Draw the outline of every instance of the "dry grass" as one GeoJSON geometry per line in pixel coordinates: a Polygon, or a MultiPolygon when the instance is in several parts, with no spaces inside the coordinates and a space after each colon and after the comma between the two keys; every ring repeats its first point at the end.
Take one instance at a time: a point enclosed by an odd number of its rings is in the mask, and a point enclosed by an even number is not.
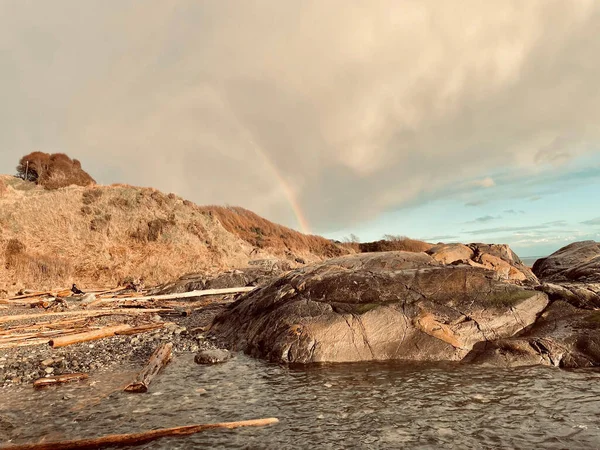
{"type": "Polygon", "coordinates": [[[4,197],[8,192],[8,187],[6,183],[3,179],[0,179],[0,198],[4,197]]]}
{"type": "Polygon", "coordinates": [[[387,236],[383,239],[378,241],[358,244],[360,252],[371,252],[394,251],[424,252],[430,249],[434,245],[423,241],[416,240],[403,236],[387,236]]]}
{"type": "Polygon", "coordinates": [[[271,222],[246,209],[239,207],[204,206],[198,209],[207,214],[216,216],[225,229],[253,246],[259,248],[300,254],[308,252],[323,258],[329,258],[348,253],[344,248],[323,237],[303,234],[292,229],[271,222]]]}
{"type": "Polygon", "coordinates": [[[0,176],[0,181],[9,183],[13,187],[0,201],[0,253],[0,261],[0,289],[15,291],[21,288],[41,289],[69,285],[74,282],[82,286],[113,286],[127,278],[142,278],[147,285],[165,282],[190,272],[213,272],[247,265],[250,259],[277,258],[292,261],[300,257],[308,262],[345,253],[345,249],[321,237],[303,235],[295,231],[272,223],[240,208],[199,207],[172,194],[164,194],[152,188],[139,188],[123,185],[83,187],[73,186],[49,191],[17,178],[0,176]],[[17,241],[25,248],[17,252],[17,241]],[[5,252],[11,241],[11,251],[5,252]]]}

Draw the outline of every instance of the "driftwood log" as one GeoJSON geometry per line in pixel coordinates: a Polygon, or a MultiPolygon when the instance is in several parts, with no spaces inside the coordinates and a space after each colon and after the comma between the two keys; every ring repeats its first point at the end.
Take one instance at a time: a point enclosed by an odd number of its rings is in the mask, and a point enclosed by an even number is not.
{"type": "Polygon", "coordinates": [[[0,316],[0,324],[3,323],[13,322],[23,320],[46,318],[58,316],[96,317],[114,315],[140,315],[152,313],[160,313],[173,311],[171,309],[161,308],[154,308],[152,309],[109,309],[68,311],[62,312],[51,312],[5,316],[0,316]]]}
{"type": "Polygon", "coordinates": [[[59,375],[40,378],[34,381],[33,386],[36,388],[40,388],[52,385],[65,383],[75,381],[79,381],[88,378],[88,374],[84,373],[72,373],[70,374],[65,374],[59,375]]]}
{"type": "Polygon", "coordinates": [[[171,358],[173,343],[167,343],[157,348],[150,358],[144,369],[137,375],[135,380],[123,390],[127,392],[142,393],[147,392],[149,385],[157,374],[164,368],[171,358]]]}
{"type": "MultiPolygon", "coordinates": [[[[127,297],[126,298],[131,301],[165,300],[207,296],[232,294],[237,293],[245,293],[250,292],[256,289],[256,287],[239,287],[235,288],[228,288],[218,289],[200,290],[181,293],[149,296],[127,297]]],[[[100,304],[113,303],[124,299],[122,298],[103,298],[90,303],[90,306],[96,306],[100,304]]]]}
{"type": "Polygon", "coordinates": [[[0,447],[1,450],[89,450],[107,447],[121,447],[126,446],[141,445],[163,437],[186,436],[209,430],[218,429],[232,429],[242,427],[254,427],[271,425],[279,422],[277,418],[265,418],[252,420],[193,425],[180,427],[161,429],[132,434],[128,434],[110,435],[98,438],[53,442],[46,442],[35,444],[31,444],[8,446],[0,447]]]}
{"type": "Polygon", "coordinates": [[[106,327],[96,330],[80,333],[57,337],[50,340],[49,345],[54,348],[62,347],[78,343],[100,339],[113,336],[117,333],[132,329],[131,325],[124,324],[106,327]]]}

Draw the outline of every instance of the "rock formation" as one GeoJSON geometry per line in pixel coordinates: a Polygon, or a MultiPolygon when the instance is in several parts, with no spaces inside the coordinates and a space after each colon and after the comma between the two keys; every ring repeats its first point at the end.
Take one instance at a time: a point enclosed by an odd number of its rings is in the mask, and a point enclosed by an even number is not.
{"type": "Polygon", "coordinates": [[[211,333],[228,347],[276,362],[299,363],[380,360],[449,360],[505,366],[541,364],[570,368],[600,366],[600,245],[593,241],[572,244],[537,262],[532,273],[507,246],[479,244],[439,244],[424,253],[389,252],[364,254],[342,257],[292,271],[242,297],[214,320],[211,333]]]}
{"type": "Polygon", "coordinates": [[[243,297],[214,320],[211,333],[231,348],[274,361],[289,363],[332,362],[400,359],[419,360],[460,360],[479,342],[509,337],[533,323],[549,302],[546,294],[505,281],[505,274],[472,264],[445,265],[425,253],[386,252],[354,255],[338,258],[287,273],[275,281],[243,297]]]}
{"type": "Polygon", "coordinates": [[[426,252],[434,258],[434,259],[444,264],[450,264],[461,263],[493,270],[498,273],[500,277],[511,282],[526,284],[537,284],[538,280],[531,270],[523,264],[517,255],[506,245],[474,243],[466,245],[458,244],[440,244],[433,247],[426,252]]]}
{"type": "Polygon", "coordinates": [[[593,241],[584,241],[580,242],[576,242],[562,248],[546,258],[543,258],[536,261],[533,267],[533,272],[542,280],[548,282],[573,282],[600,283],[600,243],[593,241]]]}

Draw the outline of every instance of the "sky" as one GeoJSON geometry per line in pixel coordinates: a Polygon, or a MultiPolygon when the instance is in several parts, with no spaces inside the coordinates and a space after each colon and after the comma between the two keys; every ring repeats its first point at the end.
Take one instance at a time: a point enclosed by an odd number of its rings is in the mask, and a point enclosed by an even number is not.
{"type": "Polygon", "coordinates": [[[589,0],[505,0],[501,2],[404,0],[230,0],[92,0],[0,0],[0,173],[13,173],[19,158],[32,151],[63,152],[77,159],[100,184],[123,183],[152,187],[177,194],[200,204],[240,205],[274,221],[299,230],[341,240],[353,233],[363,241],[380,239],[384,234],[403,235],[432,241],[509,243],[520,256],[544,256],[572,241],[600,238],[600,57],[600,2],[589,0]]]}

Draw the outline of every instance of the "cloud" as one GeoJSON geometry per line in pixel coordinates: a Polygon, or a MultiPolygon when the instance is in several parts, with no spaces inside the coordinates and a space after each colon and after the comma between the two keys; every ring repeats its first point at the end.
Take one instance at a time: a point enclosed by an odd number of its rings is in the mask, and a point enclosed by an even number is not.
{"type": "Polygon", "coordinates": [[[600,225],[600,217],[598,217],[593,219],[592,219],[581,222],[582,224],[591,225],[600,225]]]}
{"type": "Polygon", "coordinates": [[[521,214],[525,214],[525,211],[521,210],[518,210],[510,209],[508,210],[504,210],[504,213],[514,215],[521,214]]]}
{"type": "Polygon", "coordinates": [[[494,179],[490,177],[487,177],[480,180],[473,181],[473,185],[485,188],[489,188],[495,186],[496,183],[495,183],[494,179]]]}
{"type": "Polygon", "coordinates": [[[436,235],[438,236],[434,236],[423,238],[421,238],[421,240],[428,241],[445,241],[450,240],[459,239],[459,237],[454,235],[436,235]]]}
{"type": "Polygon", "coordinates": [[[470,201],[465,203],[465,206],[469,207],[473,207],[480,206],[486,203],[486,201],[484,200],[473,200],[475,201],[470,201]]]}
{"type": "Polygon", "coordinates": [[[5,2],[0,6],[1,96],[0,163],[12,171],[19,157],[32,150],[63,151],[83,161],[84,167],[102,182],[120,181],[174,191],[197,202],[241,204],[276,221],[298,227],[292,203],[297,205],[318,233],[370,219],[384,211],[478,187],[499,189],[505,183],[493,173],[499,166],[528,180],[539,177],[575,156],[591,150],[585,143],[600,141],[600,91],[595,87],[600,76],[600,4],[589,1],[512,1],[498,2],[370,1],[242,2],[196,2],[191,0],[96,2],[57,0],[53,2],[5,2]]]}
{"type": "Polygon", "coordinates": [[[478,235],[491,234],[503,232],[518,232],[525,231],[546,230],[550,228],[557,227],[565,226],[567,224],[566,221],[554,221],[536,225],[525,226],[515,227],[500,227],[480,229],[470,230],[464,232],[465,234],[478,235]]]}
{"type": "Polygon", "coordinates": [[[484,223],[492,221],[497,219],[501,219],[503,217],[499,216],[495,216],[488,215],[480,217],[479,217],[471,221],[465,222],[466,223],[484,223]]]}

